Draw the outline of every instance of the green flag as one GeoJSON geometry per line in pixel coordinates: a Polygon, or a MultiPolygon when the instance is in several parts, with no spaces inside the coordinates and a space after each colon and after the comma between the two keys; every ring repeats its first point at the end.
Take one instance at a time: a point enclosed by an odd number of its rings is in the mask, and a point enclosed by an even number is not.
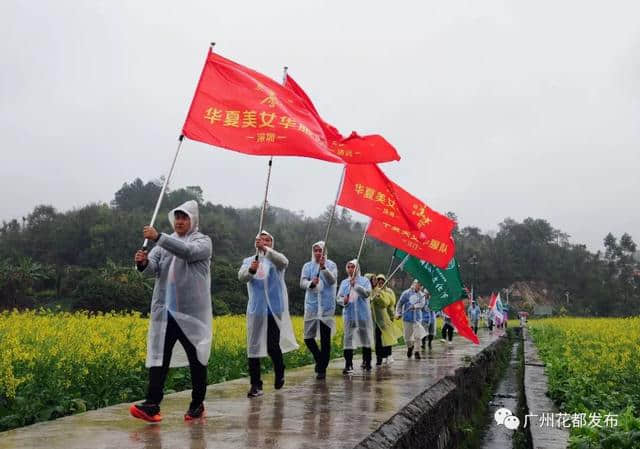
{"type": "MultiPolygon", "coordinates": [[[[455,258],[452,258],[446,269],[441,269],[436,266],[418,259],[410,255],[404,263],[403,269],[410,274],[422,284],[431,293],[431,298],[429,303],[431,310],[438,311],[462,298],[464,293],[459,271],[459,267],[455,258]]],[[[408,254],[400,250],[396,249],[393,256],[401,260],[408,254]]]]}

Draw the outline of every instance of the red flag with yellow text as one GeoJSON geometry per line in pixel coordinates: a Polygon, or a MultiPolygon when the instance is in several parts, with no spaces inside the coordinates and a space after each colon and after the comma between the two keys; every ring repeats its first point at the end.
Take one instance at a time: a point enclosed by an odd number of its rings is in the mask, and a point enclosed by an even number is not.
{"type": "Polygon", "coordinates": [[[338,202],[340,205],[364,214],[374,219],[406,230],[413,231],[419,240],[435,239],[445,243],[449,241],[455,222],[447,217],[431,209],[423,202],[387,178],[380,168],[374,164],[348,164],[338,202]]]}
{"type": "Polygon", "coordinates": [[[442,241],[436,238],[419,239],[416,233],[376,219],[372,219],[367,229],[367,234],[373,237],[407,253],[421,260],[426,261],[443,269],[447,268],[449,262],[455,253],[455,244],[453,238],[449,237],[448,239],[442,241]]]}
{"type": "Polygon", "coordinates": [[[329,149],[344,160],[344,162],[351,164],[366,164],[379,163],[400,160],[400,157],[395,148],[380,135],[373,135],[359,136],[356,132],[352,132],[351,135],[345,138],[340,133],[336,128],[322,119],[305,91],[287,74],[285,78],[284,86],[294,92],[303,100],[307,107],[312,112],[323,129],[329,145],[329,149]]]}
{"type": "Polygon", "coordinates": [[[345,161],[331,151],[322,126],[301,98],[289,89],[259,73],[209,51],[182,133],[190,139],[252,155],[302,156],[340,163],[345,161]]]}

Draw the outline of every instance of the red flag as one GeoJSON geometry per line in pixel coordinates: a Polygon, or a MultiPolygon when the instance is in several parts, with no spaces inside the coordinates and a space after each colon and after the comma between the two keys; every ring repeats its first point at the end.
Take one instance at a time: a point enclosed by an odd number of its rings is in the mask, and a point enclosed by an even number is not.
{"type": "Polygon", "coordinates": [[[470,327],[468,321],[463,300],[459,300],[443,308],[443,310],[451,319],[453,324],[460,335],[476,344],[479,344],[479,340],[477,336],[470,327]]]}
{"type": "Polygon", "coordinates": [[[443,269],[447,268],[449,262],[455,253],[455,243],[451,237],[444,241],[441,241],[436,238],[421,239],[413,232],[372,218],[367,230],[367,234],[407,253],[421,260],[426,261],[443,269]]]}
{"type": "Polygon", "coordinates": [[[304,102],[307,107],[314,115],[321,126],[329,143],[330,150],[343,159],[346,163],[355,164],[369,164],[400,160],[400,157],[395,148],[380,135],[375,135],[359,136],[356,132],[352,132],[349,137],[344,138],[336,128],[322,119],[308,96],[300,86],[287,74],[284,85],[299,96],[304,102]]]}
{"type": "Polygon", "coordinates": [[[420,240],[426,240],[430,238],[443,242],[448,242],[455,224],[451,219],[431,209],[424,203],[387,178],[380,168],[374,164],[348,164],[346,170],[345,177],[338,203],[343,206],[354,210],[391,225],[415,232],[420,240]]]}
{"type": "Polygon", "coordinates": [[[496,294],[492,292],[491,295],[490,300],[489,309],[492,310],[495,308],[497,300],[497,296],[496,294]]]}
{"type": "Polygon", "coordinates": [[[330,150],[324,131],[314,115],[299,96],[266,76],[209,51],[182,133],[188,138],[217,146],[252,155],[303,156],[334,162],[344,162],[330,150]]]}

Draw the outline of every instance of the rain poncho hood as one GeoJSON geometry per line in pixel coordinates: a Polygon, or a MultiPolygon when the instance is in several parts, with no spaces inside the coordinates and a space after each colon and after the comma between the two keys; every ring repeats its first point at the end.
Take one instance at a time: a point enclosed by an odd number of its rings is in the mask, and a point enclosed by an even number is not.
{"type": "MultiPolygon", "coordinates": [[[[175,232],[170,235],[162,233],[148,256],[148,264],[142,272],[156,276],[150,314],[151,321],[148,333],[146,367],[162,366],[163,361],[164,345],[168,313],[172,314],[182,331],[194,346],[200,363],[207,366],[211,349],[212,335],[212,313],[210,287],[210,268],[212,253],[212,243],[210,238],[198,232],[199,217],[197,201],[188,201],[169,212],[168,217],[173,227],[176,211],[182,211],[190,217],[191,226],[186,235],[180,236],[175,232]]],[[[181,344],[177,342],[169,365],[174,367],[189,365],[181,344]]]]}
{"type": "Polygon", "coordinates": [[[316,338],[320,338],[320,321],[331,329],[331,335],[335,334],[336,327],[335,314],[336,302],[337,280],[338,272],[336,264],[332,261],[328,259],[324,241],[318,241],[313,244],[311,248],[311,260],[304,264],[301,272],[300,283],[300,287],[305,290],[304,317],[304,339],[316,338]],[[315,260],[313,251],[315,247],[323,248],[326,259],[325,266],[325,270],[320,271],[320,265],[315,260]],[[320,278],[318,283],[315,287],[310,288],[312,282],[315,277],[320,278]]]}
{"type": "Polygon", "coordinates": [[[355,280],[355,284],[352,289],[350,283],[351,278],[349,276],[341,282],[338,292],[337,303],[344,307],[343,315],[344,325],[344,349],[356,349],[360,347],[366,347],[371,348],[373,345],[373,323],[369,299],[371,291],[371,284],[369,280],[360,274],[360,268],[357,260],[353,259],[346,264],[355,264],[355,269],[354,276],[355,280]]]}
{"type": "MultiPolygon", "coordinates": [[[[264,251],[259,251],[258,257],[259,265],[256,274],[249,273],[249,267],[256,256],[253,255],[244,259],[238,273],[239,280],[247,283],[247,287],[249,299],[247,306],[247,353],[249,358],[267,357],[267,342],[268,316],[272,315],[280,331],[280,347],[283,353],[297,349],[298,345],[295,338],[289,312],[288,296],[284,278],[286,269],[289,263],[286,257],[272,248],[266,247],[264,251]]],[[[271,237],[275,247],[275,240],[271,234],[263,230],[257,235],[267,235],[271,237]]]]}

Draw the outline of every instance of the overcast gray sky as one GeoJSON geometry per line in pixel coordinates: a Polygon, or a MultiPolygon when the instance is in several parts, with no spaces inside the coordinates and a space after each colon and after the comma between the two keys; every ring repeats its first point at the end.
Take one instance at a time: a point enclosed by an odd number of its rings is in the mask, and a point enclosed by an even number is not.
{"type": "MultiPolygon", "coordinates": [[[[220,54],[279,80],[284,64],[310,96],[323,117],[344,132],[381,133],[399,150],[403,160],[381,167],[395,181],[439,211],[455,211],[462,226],[474,225],[489,231],[505,218],[543,218],[572,236],[571,241],[599,249],[606,232],[627,232],[640,241],[640,1],[512,0],[399,2],[343,1],[328,2],[278,1],[264,2],[210,1],[29,1],[3,0],[0,4],[0,119],[1,143],[0,186],[2,193],[0,220],[23,216],[39,204],[51,204],[62,211],[111,198],[125,181],[154,179],[167,171],[211,40],[220,54]]],[[[200,185],[211,202],[240,207],[260,204],[266,173],[266,160],[186,141],[171,185],[200,185]]],[[[270,202],[315,216],[334,200],[341,167],[303,158],[279,158],[274,163],[270,202]]]]}

